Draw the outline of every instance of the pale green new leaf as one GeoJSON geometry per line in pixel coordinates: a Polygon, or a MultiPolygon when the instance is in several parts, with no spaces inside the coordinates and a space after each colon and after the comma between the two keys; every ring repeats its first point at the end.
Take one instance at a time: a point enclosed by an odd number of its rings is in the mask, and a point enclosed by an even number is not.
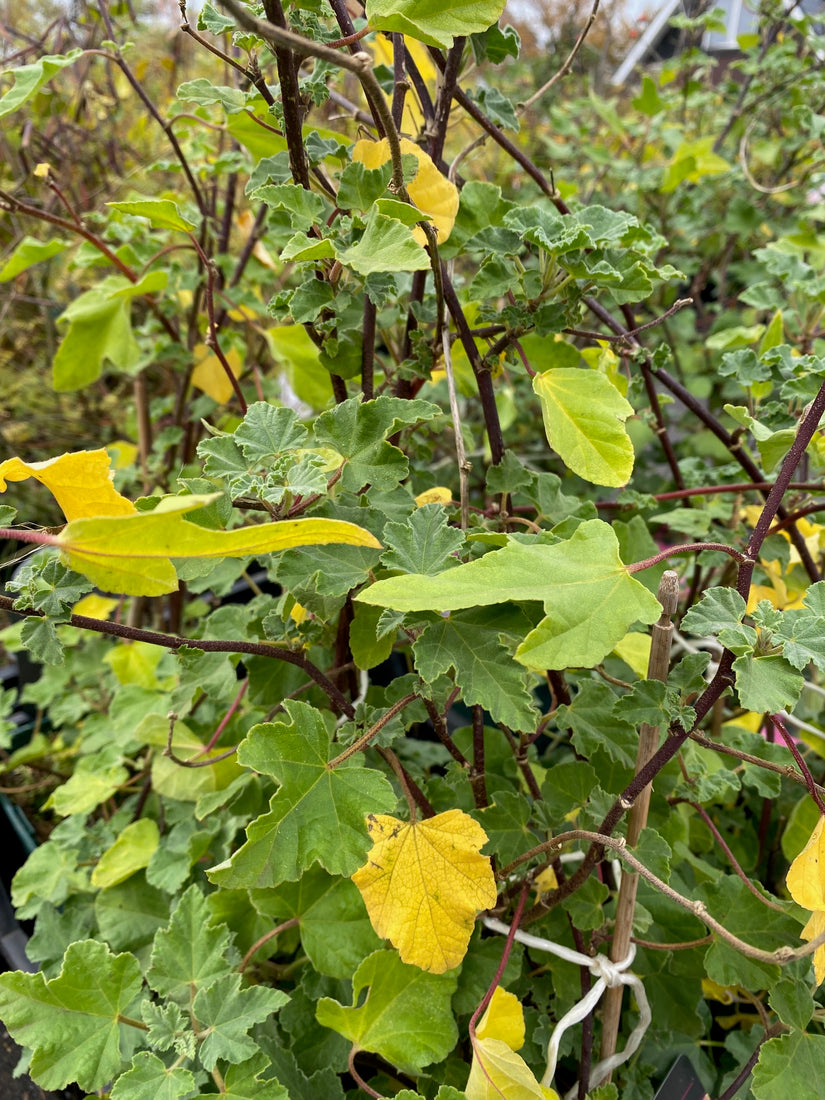
{"type": "Polygon", "coordinates": [[[42,242],[30,236],[25,236],[11,253],[0,269],[0,283],[8,282],[22,272],[35,265],[49,259],[69,248],[72,242],[56,238],[42,242]]]}
{"type": "Polygon", "coordinates": [[[544,372],[533,378],[533,388],[540,400],[547,440],[569,469],[587,481],[599,485],[617,487],[625,485],[633,472],[634,448],[623,422],[634,412],[632,407],[608,378],[598,372],[575,368],[556,368],[544,372]]]}
{"type": "Polygon", "coordinates": [[[199,1061],[210,1072],[219,1059],[235,1064],[247,1061],[259,1051],[258,1043],[247,1033],[256,1023],[261,1023],[288,1002],[289,997],[284,991],[261,985],[241,989],[241,975],[235,972],[224,975],[197,993],[192,1004],[192,1011],[201,1028],[201,1035],[206,1033],[198,1049],[199,1061]]]}
{"type": "Polygon", "coordinates": [[[377,30],[407,34],[429,45],[445,48],[451,47],[455,37],[481,33],[497,22],[505,7],[504,0],[396,0],[367,0],[366,15],[369,25],[377,30]]]}
{"type": "Polygon", "coordinates": [[[363,863],[370,843],[364,820],[369,812],[386,812],[393,809],[397,800],[390,784],[379,771],[363,767],[361,754],[356,754],[331,770],[327,764],[338,753],[319,711],[304,703],[287,700],[284,705],[289,721],[255,725],[238,749],[238,762],[258,772],[274,776],[281,785],[271,800],[269,812],[257,818],[247,828],[247,842],[226,862],[209,871],[210,880],[227,888],[272,887],[284,881],[295,881],[316,861],[332,874],[350,875],[363,863]]]}
{"type": "Polygon", "coordinates": [[[183,1100],[194,1092],[195,1080],[192,1072],[180,1066],[167,1067],[156,1055],[147,1051],[141,1051],[135,1055],[132,1061],[132,1067],[119,1077],[115,1083],[111,1093],[111,1100],[183,1100]]]}
{"type": "Polygon", "coordinates": [[[168,199],[145,198],[133,201],[109,202],[105,205],[123,213],[147,218],[154,227],[190,232],[197,227],[181,214],[176,203],[168,199]]]}
{"type": "Polygon", "coordinates": [[[88,940],[73,943],[68,949],[59,976],[47,981],[41,973],[12,972],[0,975],[0,1016],[14,1040],[32,1050],[30,1073],[44,1089],[62,1089],[73,1081],[89,1093],[101,1088],[119,1073],[122,1064],[121,1033],[126,1026],[118,1022],[141,991],[141,974],[137,959],[131,954],[113,955],[104,943],[88,940]]]}
{"type": "Polygon", "coordinates": [[[635,621],[652,624],[662,612],[659,602],[640,582],[631,577],[619,557],[617,539],[609,525],[596,519],[583,522],[570,539],[550,545],[509,542],[504,548],[436,576],[406,575],[379,581],[357,595],[356,600],[400,611],[447,611],[514,601],[543,601],[546,616],[517,649],[516,659],[531,668],[556,669],[593,666],[607,655],[635,621]]]}
{"type": "Polygon", "coordinates": [[[14,84],[0,100],[0,118],[16,110],[31,97],[61,69],[72,64],[85,52],[78,48],[70,51],[65,55],[46,55],[31,64],[4,71],[11,72],[14,78],[14,84]]]}
{"type": "Polygon", "coordinates": [[[429,1064],[441,1061],[452,1049],[459,1036],[450,1004],[457,982],[457,971],[436,975],[403,963],[395,952],[381,950],[365,959],[353,976],[353,1006],[345,1006],[327,996],[318,1001],[316,1016],[322,1025],[337,1031],[362,1049],[376,1052],[403,1071],[416,1074],[429,1064]],[[361,994],[366,988],[368,992],[365,1001],[361,994]]]}
{"type": "Polygon", "coordinates": [[[102,855],[92,873],[91,880],[93,886],[105,889],[124,881],[132,875],[146,867],[160,843],[160,833],[156,822],[150,818],[141,818],[126,826],[120,833],[115,841],[102,855]]]}

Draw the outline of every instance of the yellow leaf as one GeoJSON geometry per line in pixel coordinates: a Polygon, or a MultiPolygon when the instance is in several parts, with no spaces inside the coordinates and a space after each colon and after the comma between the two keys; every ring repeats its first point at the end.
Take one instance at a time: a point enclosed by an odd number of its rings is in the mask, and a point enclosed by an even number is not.
{"type": "Polygon", "coordinates": [[[515,1052],[525,1044],[525,1028],[523,1008],[518,998],[512,993],[497,986],[489,1003],[476,1029],[476,1035],[479,1040],[491,1038],[503,1041],[515,1052]]]}
{"type": "Polygon", "coordinates": [[[116,470],[127,468],[133,465],[137,457],[138,449],[134,443],[124,440],[118,440],[112,443],[106,445],[106,449],[112,462],[113,466],[116,470]]]}
{"type": "Polygon", "coordinates": [[[157,595],[177,590],[177,575],[169,558],[212,558],[256,556],[298,546],[335,543],[380,548],[380,544],[369,532],[354,524],[339,520],[303,519],[270,523],[227,531],[209,529],[186,522],[182,513],[194,510],[213,500],[214,496],[194,496],[166,498],[153,511],[129,516],[79,519],[69,523],[54,540],[70,567],[83,574],[102,590],[129,595],[157,595]]]}
{"type": "Polygon", "coordinates": [[[135,641],[127,644],[118,645],[104,656],[103,662],[110,666],[119,682],[123,684],[136,684],[148,690],[158,687],[156,672],[157,666],[163,654],[163,650],[158,646],[145,642],[135,641]]]}
{"type": "MultiPolygon", "coordinates": [[[[217,356],[208,349],[203,343],[194,347],[193,354],[196,364],[191,377],[191,382],[219,404],[223,404],[230,400],[234,392],[233,386],[217,356]]],[[[242,361],[238,349],[234,347],[229,349],[225,356],[235,378],[240,376],[242,369],[242,361]]]]}
{"type": "Polygon", "coordinates": [[[66,454],[40,462],[27,463],[16,457],[0,463],[0,492],[6,491],[6,481],[17,482],[33,477],[49,489],[69,521],[92,516],[123,516],[135,513],[135,506],[115,490],[112,483],[113,475],[110,469],[110,457],[104,449],[93,451],[82,451],[66,454]]]}
{"type": "Polygon", "coordinates": [[[118,605],[119,600],[101,596],[95,593],[91,593],[77,602],[72,608],[72,613],[100,620],[107,620],[118,605]]]}
{"type": "MultiPolygon", "coordinates": [[[[274,271],[279,271],[282,265],[277,263],[262,242],[258,240],[253,246],[252,255],[264,266],[274,271]]],[[[245,209],[238,217],[238,225],[247,239],[251,236],[255,223],[255,217],[250,209],[245,209]]]]}
{"type": "Polygon", "coordinates": [[[613,653],[620,658],[641,678],[646,678],[649,661],[651,642],[650,635],[639,632],[629,632],[620,640],[614,648],[613,653]]]}
{"type": "Polygon", "coordinates": [[[543,1088],[522,1058],[501,1040],[489,1038],[476,1042],[469,1077],[464,1090],[467,1100],[512,1100],[559,1100],[554,1090],[543,1088]]]}
{"type": "Polygon", "coordinates": [[[371,921],[378,935],[389,939],[398,950],[402,961],[433,973],[442,973],[459,965],[465,955],[477,911],[491,907],[496,901],[496,886],[489,859],[478,854],[488,837],[470,816],[455,808],[420,822],[409,824],[387,815],[370,815],[366,824],[374,843],[366,864],[352,876],[365,901],[371,921]]]}
{"type": "Polygon", "coordinates": [[[820,818],[807,844],[803,850],[793,861],[788,872],[786,881],[787,887],[794,901],[804,909],[815,911],[825,910],[825,837],[822,830],[825,825],[825,816],[820,818]]]}
{"type": "Polygon", "coordinates": [[[417,507],[421,507],[427,504],[432,503],[449,504],[452,499],[452,493],[449,488],[442,486],[435,486],[417,495],[414,499],[417,507]]]}
{"type": "MultiPolygon", "coordinates": [[[[404,36],[404,45],[409,51],[421,77],[434,93],[437,80],[435,67],[425,46],[412,37],[404,36]]],[[[405,97],[401,128],[410,132],[419,132],[423,125],[424,117],[416,89],[412,86],[405,97]]],[[[376,65],[384,65],[393,69],[393,50],[391,40],[388,35],[378,34],[369,43],[376,65]]],[[[386,94],[385,98],[390,102],[392,97],[386,94]]]]}
{"type": "MultiPolygon", "coordinates": [[[[800,934],[802,939],[809,941],[815,938],[825,931],[825,912],[821,911],[812,912],[811,917],[800,934]]],[[[822,983],[825,978],[825,944],[816,949],[813,960],[817,984],[822,983]]]]}
{"type": "Polygon", "coordinates": [[[558,882],[556,874],[552,867],[547,867],[535,878],[533,884],[540,895],[549,892],[558,888],[558,882]]]}
{"type": "MultiPolygon", "coordinates": [[[[455,221],[459,204],[458,189],[438,169],[427,153],[409,139],[400,138],[401,154],[415,156],[419,163],[418,170],[413,180],[406,185],[411,200],[420,211],[430,217],[437,232],[437,240],[439,244],[449,237],[455,221]]],[[[362,139],[355,143],[352,154],[353,161],[360,162],[370,169],[379,168],[390,159],[389,141],[385,138],[377,142],[362,139]]],[[[426,244],[426,236],[420,226],[413,229],[413,235],[422,246],[426,244]]]]}

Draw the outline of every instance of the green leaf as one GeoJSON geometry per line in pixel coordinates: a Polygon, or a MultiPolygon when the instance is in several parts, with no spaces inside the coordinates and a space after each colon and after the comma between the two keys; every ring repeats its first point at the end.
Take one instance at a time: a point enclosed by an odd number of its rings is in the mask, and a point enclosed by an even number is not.
{"type": "Polygon", "coordinates": [[[159,931],[155,936],[149,969],[146,976],[149,986],[163,997],[188,1005],[197,991],[212,984],[218,978],[227,973],[232,961],[228,958],[231,946],[228,930],[224,924],[214,924],[207,904],[199,888],[193,883],[181,897],[166,929],[159,931]]]}
{"type": "Polygon", "coordinates": [[[339,262],[364,276],[378,272],[390,272],[427,270],[430,266],[430,258],[425,249],[416,241],[410,228],[373,208],[368,215],[363,236],[354,246],[336,249],[339,262]]]}
{"type": "Polygon", "coordinates": [[[572,741],[578,752],[589,759],[597,751],[604,751],[614,762],[631,769],[635,764],[638,736],[632,725],[614,712],[616,696],[606,684],[594,681],[587,681],[582,683],[571,704],[559,708],[556,717],[561,729],[568,725],[573,731],[572,741]]]}
{"type": "Polygon", "coordinates": [[[618,544],[613,530],[602,521],[590,520],[581,524],[570,539],[550,545],[509,541],[504,548],[431,578],[413,574],[379,581],[357,595],[356,600],[401,611],[450,610],[514,601],[543,600],[547,616],[516,650],[516,659],[531,668],[546,669],[593,666],[609,653],[634,621],[653,623],[662,612],[658,601],[644,586],[629,575],[618,554],[618,544]]]}
{"type": "Polygon", "coordinates": [[[541,373],[533,379],[533,388],[540,400],[547,440],[569,469],[591,483],[616,487],[624,485],[630,479],[634,462],[633,446],[623,422],[634,410],[607,377],[597,372],[574,368],[558,368],[541,373]]]}
{"type": "Polygon", "coordinates": [[[160,834],[156,822],[149,818],[142,818],[137,821],[132,822],[122,830],[114,844],[103,853],[92,873],[91,880],[93,886],[105,889],[124,881],[139,870],[146,867],[160,842],[160,834]]]}
{"type": "Polygon", "coordinates": [[[71,776],[53,792],[45,803],[44,808],[52,809],[62,816],[79,813],[86,814],[90,812],[113,795],[129,779],[129,771],[118,761],[112,761],[108,753],[93,753],[81,758],[71,776]]]}
{"type": "Polygon", "coordinates": [[[367,21],[374,29],[407,34],[428,45],[446,48],[452,46],[455,37],[483,32],[498,20],[504,9],[504,0],[426,0],[422,3],[415,0],[368,0],[366,10],[367,21]]]}
{"type": "Polygon", "coordinates": [[[395,629],[379,636],[379,621],[384,613],[381,609],[365,605],[356,605],[350,628],[350,647],[355,664],[359,669],[368,670],[380,664],[389,657],[393,647],[395,636],[395,629]]]}
{"type": "Polygon", "coordinates": [[[426,683],[431,683],[452,668],[464,702],[470,705],[480,704],[495,720],[516,730],[535,730],[539,717],[526,684],[525,670],[514,661],[500,640],[503,634],[516,634],[522,638],[530,629],[530,622],[518,610],[501,608],[493,611],[475,609],[458,613],[429,625],[420,634],[413,647],[416,669],[426,683]]]}
{"type": "Polygon", "coordinates": [[[58,238],[42,242],[30,236],[25,236],[14,249],[0,269],[0,283],[8,282],[27,269],[39,263],[43,262],[64,251],[71,246],[72,242],[58,238]]]}
{"type": "Polygon", "coordinates": [[[361,163],[354,161],[347,165],[340,177],[337,203],[340,208],[346,210],[353,209],[365,212],[370,209],[375,201],[386,192],[387,185],[391,177],[392,167],[389,161],[384,165],[371,170],[361,163]]]}
{"type": "MultiPolygon", "coordinates": [[[[225,1091],[220,1094],[223,1100],[296,1100],[291,1091],[287,1091],[279,1081],[271,1078],[263,1079],[261,1075],[269,1071],[269,1060],[259,1052],[243,1061],[241,1065],[230,1065],[223,1074],[225,1091]]],[[[216,1093],[199,1093],[197,1100],[213,1100],[216,1093]]],[[[315,1096],[326,1095],[319,1092],[315,1096]]]]}
{"type": "Polygon", "coordinates": [[[455,1045],[459,1033],[449,1004],[457,983],[456,971],[435,975],[403,963],[395,952],[379,951],[365,959],[353,976],[353,1006],[344,1006],[327,996],[318,1001],[316,1015],[322,1025],[337,1031],[362,1049],[377,1053],[405,1072],[416,1074],[429,1064],[441,1061],[455,1045]],[[366,988],[368,992],[362,1004],[362,993],[366,988]]]}
{"type": "Polygon", "coordinates": [[[252,891],[252,902],[262,914],[278,922],[298,918],[302,947],[318,972],[337,978],[349,978],[365,957],[380,947],[381,943],[373,930],[360,893],[349,878],[334,878],[315,866],[306,872],[298,883],[285,883],[272,891],[252,891]]]}
{"type": "Polygon", "coordinates": [[[642,90],[637,97],[632,100],[632,107],[651,118],[662,111],[665,105],[659,94],[654,82],[650,76],[643,75],[642,90]]]}
{"type": "Polygon", "coordinates": [[[0,100],[0,118],[16,110],[31,97],[61,69],[74,63],[85,52],[80,48],[69,51],[66,55],[46,55],[31,64],[4,71],[13,74],[14,84],[0,100]]]}
{"type": "Polygon", "coordinates": [[[757,656],[749,653],[736,658],[732,666],[736,676],[736,688],[741,704],[746,710],[762,713],[793,709],[799,699],[805,680],[782,655],[757,656]]]}
{"type": "Polygon", "coordinates": [[[199,1061],[210,1072],[219,1059],[235,1064],[247,1061],[259,1051],[258,1045],[248,1032],[255,1024],[262,1023],[290,1000],[285,992],[262,985],[241,989],[242,976],[236,972],[224,975],[199,990],[192,1004],[192,1011],[200,1026],[201,1035],[206,1034],[198,1048],[199,1061]]]}
{"type": "Polygon", "coordinates": [[[22,625],[20,638],[23,645],[32,655],[33,659],[47,665],[58,665],[63,663],[64,659],[63,647],[58,637],[54,622],[44,619],[28,617],[22,625]]]}
{"type": "Polygon", "coordinates": [[[190,232],[196,228],[195,224],[181,215],[177,204],[171,200],[147,198],[132,201],[107,202],[106,205],[115,210],[128,214],[147,218],[153,227],[190,232]]]}
{"type": "Polygon", "coordinates": [[[244,109],[246,105],[246,94],[240,89],[224,85],[216,85],[207,79],[202,77],[180,84],[177,90],[177,97],[183,101],[191,101],[203,106],[219,103],[223,107],[227,114],[234,114],[244,109]]]}
{"type": "Polygon", "coordinates": [[[770,1006],[787,1026],[797,1028],[804,1031],[811,1019],[815,1006],[814,1001],[808,986],[798,979],[790,978],[783,978],[772,987],[769,997],[770,1006]]]}
{"type": "Polygon", "coordinates": [[[431,503],[418,508],[402,523],[390,522],[385,525],[382,539],[389,549],[382,555],[381,561],[388,569],[421,574],[436,574],[456,561],[455,556],[463,547],[465,540],[463,532],[448,525],[445,509],[441,504],[431,503]]]}
{"type": "Polygon", "coordinates": [[[125,1026],[119,1022],[119,1015],[126,1015],[141,989],[141,975],[137,959],[131,954],[113,955],[105,944],[88,940],[74,943],[67,950],[59,977],[47,981],[41,973],[12,972],[0,975],[0,1014],[9,1032],[16,1041],[32,1050],[30,1073],[44,1089],[62,1089],[73,1081],[90,1093],[101,1088],[119,1073],[122,1064],[121,1039],[125,1026]]]}
{"type": "Polygon", "coordinates": [[[257,818],[247,828],[247,841],[227,862],[211,869],[209,878],[218,885],[231,888],[275,886],[284,881],[296,881],[315,861],[331,873],[349,876],[363,863],[371,843],[364,822],[369,812],[388,812],[395,807],[396,797],[389,783],[379,772],[362,766],[357,753],[331,771],[327,764],[337,753],[320,713],[308,704],[285,700],[284,707],[290,721],[259,724],[253,728],[238,748],[238,762],[260,773],[271,775],[281,784],[271,801],[269,812],[257,818]]]}
{"type": "Polygon", "coordinates": [[[530,826],[531,812],[531,801],[523,795],[501,789],[490,796],[490,805],[476,813],[477,819],[487,834],[488,840],[485,851],[496,855],[500,865],[505,865],[539,843],[539,837],[530,826]]]}
{"type": "Polygon", "coordinates": [[[132,1067],[119,1077],[115,1083],[110,1094],[111,1100],[183,1100],[194,1092],[195,1080],[192,1072],[180,1066],[167,1067],[155,1054],[147,1051],[141,1051],[132,1058],[132,1067]]]}
{"type": "Polygon", "coordinates": [[[76,851],[67,850],[51,841],[34,849],[12,880],[12,902],[20,917],[26,918],[35,916],[42,903],[49,902],[59,907],[71,896],[81,894],[90,889],[88,868],[78,866],[76,851]]]}
{"type": "Polygon", "coordinates": [[[406,400],[382,395],[372,401],[362,402],[357,398],[350,398],[318,417],[315,424],[315,440],[322,446],[332,447],[348,460],[341,480],[344,488],[358,491],[367,483],[378,489],[392,489],[408,474],[408,461],[401,451],[386,441],[386,437],[394,434],[402,428],[433,419],[441,414],[440,407],[424,400],[406,400]]]}
{"type": "Polygon", "coordinates": [[[151,944],[158,931],[166,927],[169,919],[169,897],[148,884],[143,872],[139,871],[127,880],[113,887],[100,890],[95,899],[94,910],[100,937],[106,941],[113,950],[126,950],[136,953],[151,944]]]}
{"type": "Polygon", "coordinates": [[[710,135],[693,141],[680,144],[667,167],[661,189],[662,194],[674,191],[684,181],[695,183],[708,176],[726,172],[732,168],[730,164],[717,154],[713,152],[714,136],[710,135]]]}
{"type": "Polygon", "coordinates": [[[707,590],[698,603],[689,609],[682,621],[682,629],[689,633],[699,636],[710,634],[718,634],[722,629],[738,626],[745,614],[746,606],[744,599],[733,588],[715,587],[707,590]]]}
{"type": "Polygon", "coordinates": [[[822,1067],[825,1062],[825,1036],[809,1034],[794,1030],[787,1034],[769,1039],[760,1049],[758,1062],[754,1068],[750,1087],[757,1100],[786,1100],[790,1097],[805,1097],[813,1095],[812,1084],[821,1079],[822,1067]]]}

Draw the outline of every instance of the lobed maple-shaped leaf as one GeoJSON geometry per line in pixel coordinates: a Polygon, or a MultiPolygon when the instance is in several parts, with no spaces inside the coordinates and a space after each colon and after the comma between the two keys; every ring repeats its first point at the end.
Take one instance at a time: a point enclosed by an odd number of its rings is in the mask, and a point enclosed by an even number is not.
{"type": "Polygon", "coordinates": [[[169,558],[206,558],[245,557],[275,552],[291,547],[333,542],[359,546],[380,547],[379,542],[367,531],[347,521],[319,519],[299,519],[222,531],[198,526],[185,520],[183,513],[194,510],[211,501],[213,497],[189,496],[164,499],[154,511],[120,517],[87,518],[71,521],[53,541],[60,549],[70,566],[103,589],[129,595],[158,595],[178,589],[177,575],[169,558]]]}
{"type": "Polygon", "coordinates": [[[320,712],[303,702],[284,701],[288,722],[263,723],[253,727],[238,749],[238,762],[256,771],[273,776],[281,784],[270,802],[270,810],[247,826],[247,841],[229,860],[208,871],[211,881],[228,888],[273,887],[284,881],[295,881],[316,861],[332,874],[349,875],[362,863],[369,843],[363,820],[372,809],[391,810],[397,800],[392,788],[381,772],[361,766],[361,754],[355,754],[331,770],[328,765],[337,753],[320,712]]]}
{"type": "Polygon", "coordinates": [[[122,1064],[121,1035],[126,1026],[119,1021],[140,993],[142,984],[138,960],[129,953],[113,955],[104,943],[87,940],[73,943],[67,950],[59,976],[48,980],[40,973],[13,972],[0,975],[0,1017],[15,1040],[32,1051],[30,1073],[44,1089],[62,1089],[73,1081],[90,1093],[101,1088],[119,1073],[122,1064]]]}
{"type": "Polygon", "coordinates": [[[463,532],[448,525],[444,507],[437,503],[424,503],[402,522],[389,522],[384,526],[383,541],[388,548],[382,556],[380,561],[390,570],[400,570],[409,573],[433,574],[457,563],[454,554],[464,546],[465,537],[463,532]]]}
{"type": "Polygon", "coordinates": [[[604,521],[589,520],[582,523],[570,539],[551,544],[526,544],[511,539],[504,548],[433,577],[407,575],[378,581],[355,597],[359,601],[401,611],[435,610],[440,612],[514,601],[544,601],[546,616],[521,644],[514,657],[529,668],[552,669],[595,665],[609,653],[634,621],[655,622],[662,610],[657,598],[629,574],[619,556],[616,535],[604,521]]]}
{"type": "Polygon", "coordinates": [[[538,721],[538,714],[527,686],[525,669],[514,661],[501,639],[506,634],[522,637],[530,631],[530,623],[518,609],[499,608],[491,611],[477,609],[461,612],[426,626],[413,645],[416,670],[426,683],[431,683],[454,667],[455,679],[465,703],[481,705],[495,721],[517,730],[534,730],[538,721]]]}
{"type": "Polygon", "coordinates": [[[121,1075],[114,1084],[110,1096],[110,1100],[182,1100],[191,1096],[195,1089],[195,1078],[191,1071],[180,1066],[167,1067],[157,1055],[147,1051],[140,1051],[133,1057],[131,1068],[121,1075]]]}
{"type": "Polygon", "coordinates": [[[438,405],[418,399],[408,400],[382,395],[372,401],[363,402],[355,397],[347,400],[317,417],[314,428],[316,441],[323,446],[332,447],[347,460],[341,480],[342,488],[358,491],[367,483],[378,489],[392,489],[408,474],[408,461],[401,451],[386,441],[387,437],[405,427],[440,416],[442,411],[438,405]]]}
{"type": "Polygon", "coordinates": [[[818,1095],[819,1087],[814,1083],[822,1078],[822,1067],[825,1062],[825,1035],[811,1034],[794,1029],[789,1033],[769,1039],[760,1049],[758,1061],[753,1071],[752,1082],[752,1091],[757,1100],[786,1100],[790,1097],[811,1097],[818,1095]]]}
{"type": "Polygon", "coordinates": [[[330,997],[320,998],[315,1015],[321,1024],[342,1034],[360,1049],[376,1052],[403,1071],[418,1075],[428,1064],[442,1061],[455,1045],[458,1033],[451,1007],[451,999],[457,984],[457,974],[431,974],[403,963],[395,952],[383,950],[374,953],[362,962],[353,976],[353,1005],[345,1006],[330,997]]]}
{"type": "Polygon", "coordinates": [[[213,1070],[219,1059],[235,1064],[242,1063],[253,1057],[259,1049],[258,1044],[248,1033],[255,1024],[261,1023],[288,1002],[289,997],[285,992],[262,985],[241,989],[241,974],[236,972],[223,975],[199,990],[192,1003],[192,1013],[200,1026],[198,1054],[201,1064],[209,1071],[213,1070]]]}
{"type": "Polygon", "coordinates": [[[549,443],[570,470],[592,484],[616,487],[626,484],[632,473],[634,461],[634,448],[623,422],[633,413],[633,408],[609,379],[597,371],[563,367],[544,371],[533,378],[533,388],[540,401],[546,435],[549,443]]]}
{"type": "Polygon", "coordinates": [[[115,490],[110,456],[104,448],[94,451],[83,451],[68,453],[44,461],[28,463],[16,457],[0,462],[0,493],[6,490],[6,482],[18,482],[32,477],[47,487],[55,498],[68,521],[90,516],[116,516],[133,514],[136,510],[134,504],[115,490]]]}
{"type": "Polygon", "coordinates": [[[338,978],[349,977],[362,959],[381,946],[372,928],[362,899],[355,886],[349,879],[332,877],[317,867],[312,867],[295,883],[283,883],[276,890],[252,891],[252,902],[261,913],[277,922],[298,918],[303,950],[319,973],[338,978]]]}
{"type": "Polygon", "coordinates": [[[364,899],[373,927],[380,936],[388,938],[398,950],[402,961],[439,975],[458,966],[466,953],[477,912],[495,905],[497,890],[490,861],[479,852],[488,839],[481,826],[461,810],[453,809],[419,822],[405,823],[391,816],[369,814],[367,825],[374,843],[366,864],[352,876],[364,899]]]}
{"type": "MultiPolygon", "coordinates": [[[[262,1079],[262,1075],[268,1071],[270,1063],[260,1051],[240,1064],[228,1066],[223,1076],[224,1091],[220,1094],[223,1100],[294,1100],[291,1093],[274,1078],[262,1079]]],[[[196,1100],[214,1100],[215,1092],[198,1093],[196,1100]]]]}
{"type": "Polygon", "coordinates": [[[193,883],[182,896],[173,912],[167,928],[158,931],[154,938],[150,964],[146,977],[149,986],[161,996],[188,1006],[196,993],[228,972],[234,962],[229,957],[231,950],[231,939],[226,925],[214,923],[208,906],[199,888],[193,883]]]}

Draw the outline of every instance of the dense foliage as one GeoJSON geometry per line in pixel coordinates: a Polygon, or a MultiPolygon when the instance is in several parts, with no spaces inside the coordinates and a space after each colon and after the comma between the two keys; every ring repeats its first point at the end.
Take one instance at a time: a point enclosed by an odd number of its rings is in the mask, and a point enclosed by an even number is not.
{"type": "Polygon", "coordinates": [[[329,1100],[359,1095],[479,1100],[500,1096],[648,1100],[681,1052],[718,1099],[808,1097],[825,1054],[823,797],[825,632],[822,417],[825,391],[821,26],[772,2],[723,69],[697,47],[717,16],[682,21],[687,49],[625,95],[600,96],[587,87],[585,41],[558,31],[552,69],[505,24],[500,1],[370,0],[362,18],[340,0],[209,2],[173,37],[138,9],[99,2],[47,20],[35,11],[6,63],[1,200],[7,323],[0,364],[16,408],[3,414],[1,535],[31,553],[6,571],[4,647],[43,666],[16,701],[36,717],[30,738],[5,721],[3,783],[38,821],[42,841],[15,877],[12,896],[40,971],[0,975],[0,1017],[27,1052],[35,1081],[117,1099],[329,1100]]]}

